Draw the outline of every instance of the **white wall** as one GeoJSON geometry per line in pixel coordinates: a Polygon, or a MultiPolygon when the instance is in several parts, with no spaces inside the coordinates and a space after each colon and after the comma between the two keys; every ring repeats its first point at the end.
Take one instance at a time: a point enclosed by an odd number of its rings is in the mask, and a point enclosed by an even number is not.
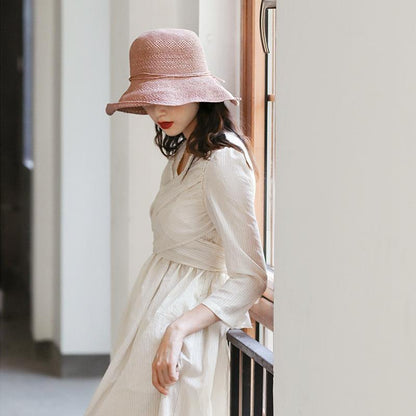
{"type": "Polygon", "coordinates": [[[61,0],[61,131],[61,245],[60,249],[61,263],[60,276],[61,306],[61,353],[107,353],[110,342],[110,332],[108,326],[110,315],[110,167],[109,124],[104,108],[109,96],[109,1],[91,0],[87,2],[80,0],[61,0]]]}
{"type": "Polygon", "coordinates": [[[416,407],[414,396],[416,365],[416,266],[415,262],[416,210],[416,132],[415,113],[416,87],[416,33],[414,21],[416,7],[413,1],[337,0],[300,1],[278,2],[277,107],[277,238],[276,257],[277,261],[275,327],[275,393],[276,413],[280,416],[304,415],[311,416],[402,416],[414,414],[416,407]]]}
{"type": "MultiPolygon", "coordinates": [[[[235,96],[240,97],[240,46],[241,42],[240,29],[241,9],[240,0],[229,0],[225,2],[222,0],[200,0],[199,25],[199,35],[205,51],[208,64],[211,73],[225,81],[224,86],[235,96]]],[[[230,103],[229,107],[235,120],[239,121],[239,107],[230,103]]]]}

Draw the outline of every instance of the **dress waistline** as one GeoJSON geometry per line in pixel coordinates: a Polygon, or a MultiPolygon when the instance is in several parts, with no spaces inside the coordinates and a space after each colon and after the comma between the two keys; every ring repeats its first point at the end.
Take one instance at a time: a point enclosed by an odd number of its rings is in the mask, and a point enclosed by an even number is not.
{"type": "Polygon", "coordinates": [[[195,240],[188,244],[180,245],[172,248],[159,250],[154,244],[153,253],[158,254],[166,259],[193,267],[215,272],[227,273],[223,248],[215,244],[201,240],[195,241],[195,240]]]}

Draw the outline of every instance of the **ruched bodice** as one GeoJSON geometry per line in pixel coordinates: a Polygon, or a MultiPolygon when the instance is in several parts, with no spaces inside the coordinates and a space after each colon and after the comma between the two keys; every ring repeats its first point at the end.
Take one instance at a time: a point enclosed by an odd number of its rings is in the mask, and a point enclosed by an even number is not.
{"type": "Polygon", "coordinates": [[[175,174],[178,160],[183,156],[184,142],[175,158],[172,158],[167,164],[162,176],[160,188],[150,208],[150,213],[153,235],[153,251],[170,260],[207,270],[226,272],[224,249],[221,244],[219,237],[203,203],[202,182],[207,160],[191,158],[179,176],[175,174]],[[190,164],[190,170],[186,171],[190,164]]]}

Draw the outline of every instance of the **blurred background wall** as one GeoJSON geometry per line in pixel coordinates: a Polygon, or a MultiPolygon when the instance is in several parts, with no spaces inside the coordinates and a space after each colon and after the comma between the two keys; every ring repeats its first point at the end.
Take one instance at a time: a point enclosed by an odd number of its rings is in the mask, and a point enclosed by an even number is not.
{"type": "Polygon", "coordinates": [[[109,2],[97,1],[86,2],[72,1],[34,1],[34,15],[33,58],[34,62],[33,93],[33,200],[32,289],[32,334],[35,341],[52,340],[60,355],[98,352],[107,352],[110,336],[107,322],[110,315],[110,191],[109,121],[102,109],[102,103],[108,100],[110,79],[109,58],[110,47],[109,42],[110,18],[109,2]]]}

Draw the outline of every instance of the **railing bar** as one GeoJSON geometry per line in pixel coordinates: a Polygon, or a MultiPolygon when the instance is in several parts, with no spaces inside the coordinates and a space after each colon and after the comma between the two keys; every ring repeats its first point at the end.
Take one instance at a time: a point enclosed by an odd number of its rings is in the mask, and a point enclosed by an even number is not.
{"type": "Polygon", "coordinates": [[[235,346],[252,359],[266,369],[269,373],[273,374],[273,352],[269,350],[269,349],[262,345],[239,329],[230,329],[227,333],[227,338],[230,343],[235,346]]]}
{"type": "Polygon", "coordinates": [[[263,372],[264,374],[263,367],[259,364],[255,362],[254,369],[254,407],[253,412],[254,410],[254,416],[262,416],[263,406],[263,372]]]}
{"type": "Polygon", "coordinates": [[[243,353],[242,358],[242,416],[250,416],[251,402],[251,358],[243,353]]]}
{"type": "Polygon", "coordinates": [[[230,378],[230,416],[239,416],[239,378],[240,356],[240,350],[235,346],[231,344],[231,350],[230,365],[231,369],[230,378]]]}
{"type": "Polygon", "coordinates": [[[273,416],[273,376],[271,373],[267,372],[266,381],[266,416],[273,416]]]}

